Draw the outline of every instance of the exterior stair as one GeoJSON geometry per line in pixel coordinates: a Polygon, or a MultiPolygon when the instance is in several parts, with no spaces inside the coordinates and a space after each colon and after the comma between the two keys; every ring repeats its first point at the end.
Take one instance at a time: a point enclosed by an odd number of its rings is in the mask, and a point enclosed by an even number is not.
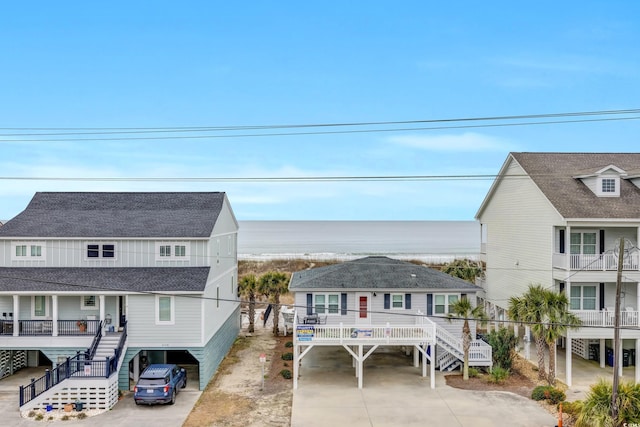
{"type": "MultiPolygon", "coordinates": [[[[462,339],[456,337],[439,325],[436,329],[436,340],[439,352],[437,362],[438,366],[441,371],[446,370],[450,371],[456,368],[463,365],[464,357],[462,339]]],[[[492,366],[492,357],[491,346],[481,340],[472,340],[469,352],[469,366],[492,366]]]]}
{"type": "Polygon", "coordinates": [[[92,360],[102,360],[108,357],[114,357],[115,351],[117,349],[121,335],[121,333],[108,333],[102,337],[99,343],[94,356],[93,356],[92,360]]]}

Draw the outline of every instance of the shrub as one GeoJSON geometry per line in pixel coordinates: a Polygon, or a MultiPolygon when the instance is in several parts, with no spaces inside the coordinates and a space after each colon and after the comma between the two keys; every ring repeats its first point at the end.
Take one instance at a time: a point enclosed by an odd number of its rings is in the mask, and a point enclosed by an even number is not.
{"type": "Polygon", "coordinates": [[[566,396],[563,391],[552,386],[547,385],[547,386],[536,386],[532,392],[532,399],[538,401],[543,400],[547,400],[553,404],[557,404],[565,400],[566,396]]]}
{"type": "Polygon", "coordinates": [[[84,412],[82,412],[77,415],[78,420],[79,419],[83,419],[87,418],[87,414],[84,412]]]}
{"type": "Polygon", "coordinates": [[[479,369],[473,367],[469,367],[468,370],[469,377],[472,378],[478,377],[480,372],[479,369]]]}
{"type": "Polygon", "coordinates": [[[30,412],[29,410],[28,417],[34,417],[36,414],[36,412],[32,410],[30,412]]]}
{"type": "Polygon", "coordinates": [[[39,414],[35,415],[35,420],[38,420],[39,421],[43,419],[44,417],[42,413],[37,413],[39,414]]]}
{"type": "Polygon", "coordinates": [[[69,415],[65,415],[60,419],[63,421],[67,421],[71,418],[70,417],[69,415]]]}
{"type": "Polygon", "coordinates": [[[292,374],[290,370],[286,369],[284,369],[280,371],[280,375],[284,378],[286,379],[290,379],[292,378],[292,374]]]}
{"type": "Polygon", "coordinates": [[[285,343],[285,347],[289,348],[293,347],[293,343],[292,341],[288,341],[285,343]]]}
{"type": "Polygon", "coordinates": [[[572,402],[562,402],[562,409],[563,413],[570,414],[568,415],[576,416],[581,412],[582,408],[582,401],[576,401],[572,402]]]}
{"type": "Polygon", "coordinates": [[[503,367],[495,366],[490,372],[489,381],[496,384],[499,384],[503,382],[509,377],[510,373],[511,372],[507,369],[501,368],[503,367]]]}
{"type": "Polygon", "coordinates": [[[293,353],[289,352],[285,353],[283,353],[281,357],[284,360],[293,360],[293,353]]]}
{"type": "Polygon", "coordinates": [[[586,398],[582,401],[582,409],[576,420],[576,427],[584,427],[594,425],[622,425],[626,424],[640,423],[640,384],[636,384],[629,382],[620,382],[618,389],[618,420],[614,424],[610,412],[611,408],[612,390],[612,383],[600,378],[599,382],[591,386],[586,398]]]}
{"type": "Polygon", "coordinates": [[[485,336],[486,340],[492,347],[492,357],[494,366],[497,366],[509,370],[512,366],[512,360],[515,352],[515,348],[518,342],[518,338],[510,328],[502,327],[497,330],[492,331],[485,336]]]}

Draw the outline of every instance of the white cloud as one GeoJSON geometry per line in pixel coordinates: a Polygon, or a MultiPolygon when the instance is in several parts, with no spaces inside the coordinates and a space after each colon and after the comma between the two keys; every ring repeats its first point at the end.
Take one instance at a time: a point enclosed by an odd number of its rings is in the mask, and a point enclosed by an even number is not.
{"type": "Polygon", "coordinates": [[[512,151],[511,143],[502,139],[472,132],[468,132],[456,135],[452,134],[446,135],[410,135],[396,136],[389,138],[389,141],[395,144],[418,149],[433,151],[512,151]]]}

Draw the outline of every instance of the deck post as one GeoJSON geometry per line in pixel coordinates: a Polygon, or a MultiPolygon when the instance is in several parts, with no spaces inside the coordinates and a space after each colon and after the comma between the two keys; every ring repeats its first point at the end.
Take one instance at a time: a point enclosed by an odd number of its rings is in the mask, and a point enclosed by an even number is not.
{"type": "Polygon", "coordinates": [[[600,338],[599,343],[599,358],[600,366],[601,368],[605,368],[606,359],[605,346],[605,340],[600,338]]]}
{"type": "MultiPolygon", "coordinates": [[[[415,346],[412,348],[413,356],[414,367],[419,367],[420,359],[420,355],[416,348],[418,346],[415,346]]],[[[424,356],[423,359],[424,361],[424,356]]]]}
{"type": "Polygon", "coordinates": [[[640,354],[640,339],[636,339],[635,342],[635,354],[636,360],[634,361],[635,369],[635,381],[636,383],[640,383],[640,368],[638,363],[638,359],[640,354]]]}
{"type": "Polygon", "coordinates": [[[566,338],[566,348],[565,352],[566,356],[565,355],[566,369],[565,367],[566,373],[566,383],[568,387],[572,387],[572,338],[568,336],[566,338]]]}
{"type": "Polygon", "coordinates": [[[300,351],[295,330],[293,332],[294,351],[293,380],[293,386],[294,390],[297,389],[298,385],[299,368],[300,362],[299,358],[300,356],[300,351]]]}
{"type": "Polygon", "coordinates": [[[433,343],[431,344],[430,345],[430,368],[431,366],[430,373],[430,385],[431,389],[435,389],[435,363],[436,347],[433,343]]]}
{"type": "Polygon", "coordinates": [[[363,388],[363,345],[358,345],[358,388],[361,389],[363,388]]]}

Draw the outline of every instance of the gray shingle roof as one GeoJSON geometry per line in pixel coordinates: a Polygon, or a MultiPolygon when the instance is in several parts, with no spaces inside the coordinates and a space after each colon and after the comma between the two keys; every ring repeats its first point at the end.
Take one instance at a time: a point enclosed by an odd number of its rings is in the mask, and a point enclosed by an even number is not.
{"type": "Polygon", "coordinates": [[[0,292],[60,292],[97,293],[101,291],[134,292],[204,292],[210,267],[168,267],[114,268],[82,268],[66,267],[62,268],[30,267],[5,267],[0,269],[0,292]]]}
{"type": "Polygon", "coordinates": [[[25,210],[0,228],[0,237],[61,237],[167,237],[209,237],[223,205],[225,193],[221,192],[202,193],[198,192],[139,192],[135,193],[109,192],[38,192],[33,198],[25,210]]]}
{"type": "Polygon", "coordinates": [[[313,269],[295,272],[292,277],[288,288],[292,291],[311,289],[367,289],[384,290],[403,289],[458,290],[472,292],[479,291],[480,288],[470,283],[433,269],[407,262],[380,256],[373,256],[365,258],[313,269]]]}
{"type": "Polygon", "coordinates": [[[573,178],[588,173],[593,173],[609,165],[613,165],[626,171],[637,171],[640,167],[640,153],[510,153],[513,157],[522,167],[562,216],[566,218],[610,218],[627,219],[640,217],[640,189],[627,180],[622,179],[620,185],[620,197],[598,197],[579,179],[573,178]]]}

